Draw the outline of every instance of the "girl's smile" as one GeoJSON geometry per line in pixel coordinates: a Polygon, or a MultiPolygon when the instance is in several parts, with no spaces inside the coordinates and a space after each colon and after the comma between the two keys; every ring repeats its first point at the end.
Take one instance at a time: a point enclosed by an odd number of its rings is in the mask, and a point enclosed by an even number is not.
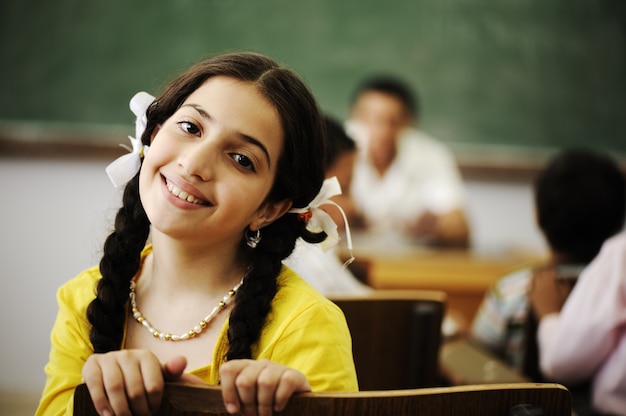
{"type": "Polygon", "coordinates": [[[192,184],[185,182],[179,182],[176,184],[176,179],[169,179],[163,176],[164,183],[167,189],[172,196],[177,198],[171,202],[175,202],[179,207],[184,208],[188,207],[188,203],[192,205],[208,206],[212,205],[197,187],[192,184]]]}
{"type": "Polygon", "coordinates": [[[284,139],[282,125],[277,111],[257,89],[255,84],[217,75],[209,79],[186,99],[175,113],[154,131],[149,153],[145,157],[140,176],[140,194],[143,205],[154,230],[178,239],[191,239],[211,244],[229,242],[229,247],[239,244],[246,229],[256,230],[268,224],[276,218],[274,206],[266,200],[273,185],[284,139]]]}

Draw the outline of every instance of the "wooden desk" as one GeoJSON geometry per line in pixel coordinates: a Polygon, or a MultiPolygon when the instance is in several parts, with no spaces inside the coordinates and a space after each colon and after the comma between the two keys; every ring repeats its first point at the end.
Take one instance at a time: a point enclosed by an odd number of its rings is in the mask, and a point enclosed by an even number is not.
{"type": "Polygon", "coordinates": [[[499,254],[474,252],[470,250],[430,248],[400,241],[377,241],[373,238],[356,235],[353,240],[354,252],[357,263],[365,264],[367,284],[376,289],[400,289],[441,290],[447,294],[447,310],[470,323],[486,291],[494,281],[513,270],[523,267],[539,259],[539,255],[503,253],[499,254]]]}
{"type": "Polygon", "coordinates": [[[481,384],[504,383],[521,383],[530,381],[522,375],[515,371],[505,363],[470,343],[464,338],[447,341],[442,345],[439,358],[441,375],[449,382],[453,385],[481,384]]]}

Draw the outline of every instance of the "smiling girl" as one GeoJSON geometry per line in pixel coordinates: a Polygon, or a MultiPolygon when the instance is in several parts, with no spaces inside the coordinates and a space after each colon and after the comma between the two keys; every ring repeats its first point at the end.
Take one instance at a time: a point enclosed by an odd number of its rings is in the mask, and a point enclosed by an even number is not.
{"type": "Polygon", "coordinates": [[[47,381],[37,415],[72,414],[74,387],[84,380],[100,415],[150,414],[160,404],[165,380],[220,384],[228,412],[265,415],[282,409],[294,391],[357,391],[357,384],[348,329],[341,311],[280,262],[292,252],[297,237],[315,244],[326,239],[326,230],[311,228],[317,208],[309,206],[323,186],[324,127],[314,98],[297,75],[260,54],[244,53],[217,56],[195,65],[172,82],[155,101],[145,94],[134,97],[131,106],[138,116],[138,131],[131,155],[111,166],[110,176],[119,184],[119,177],[130,176],[113,231],[106,241],[100,266],[85,271],[58,289],[59,312],[52,333],[50,359],[46,367],[47,381]]]}

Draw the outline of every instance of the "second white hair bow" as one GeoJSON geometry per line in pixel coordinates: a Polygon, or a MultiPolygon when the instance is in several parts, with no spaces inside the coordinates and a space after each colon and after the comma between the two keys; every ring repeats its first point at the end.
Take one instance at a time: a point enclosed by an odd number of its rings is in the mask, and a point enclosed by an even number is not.
{"type": "Polygon", "coordinates": [[[347,246],[351,256],[344,265],[350,264],[354,259],[352,252],[352,243],[350,231],[346,214],[340,205],[330,199],[334,196],[342,194],[341,187],[336,177],[325,179],[320,190],[316,197],[304,208],[293,208],[287,212],[301,214],[311,213],[310,217],[307,222],[306,229],[311,232],[317,233],[324,231],[327,235],[326,239],[320,243],[320,247],[325,251],[329,250],[338,243],[339,237],[336,224],[327,212],[319,207],[327,204],[335,205],[339,210],[343,218],[345,226],[347,246]]]}
{"type": "Polygon", "coordinates": [[[146,128],[147,123],[146,112],[149,107],[154,101],[154,96],[142,91],[137,93],[130,101],[130,109],[136,115],[135,131],[135,137],[128,136],[132,145],[132,149],[124,145],[120,145],[128,149],[130,153],[121,156],[115,160],[106,167],[106,171],[110,179],[116,188],[118,188],[126,184],[129,180],[133,178],[139,170],[141,165],[141,158],[147,153],[149,146],[142,144],[141,138],[146,128]]]}

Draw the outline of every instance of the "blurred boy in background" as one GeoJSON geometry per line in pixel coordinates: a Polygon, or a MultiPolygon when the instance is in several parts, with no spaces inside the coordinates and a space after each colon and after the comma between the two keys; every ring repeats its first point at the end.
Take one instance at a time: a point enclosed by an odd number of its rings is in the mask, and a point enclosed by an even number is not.
{"type": "Polygon", "coordinates": [[[385,76],[377,76],[364,81],[356,90],[347,127],[349,134],[357,140],[360,151],[356,161],[351,191],[354,205],[348,208],[355,225],[361,224],[369,231],[381,233],[394,233],[430,244],[452,246],[467,246],[469,241],[469,228],[464,210],[464,186],[455,160],[451,152],[441,143],[417,129],[419,118],[419,110],[416,98],[408,86],[398,79],[385,76]]]}

